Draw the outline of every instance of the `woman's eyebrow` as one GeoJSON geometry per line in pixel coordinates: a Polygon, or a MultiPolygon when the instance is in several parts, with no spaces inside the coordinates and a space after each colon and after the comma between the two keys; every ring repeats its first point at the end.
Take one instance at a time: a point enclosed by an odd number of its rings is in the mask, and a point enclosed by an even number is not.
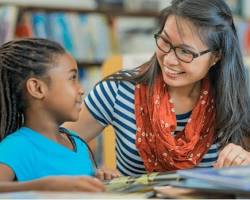
{"type": "Polygon", "coordinates": [[[169,36],[165,30],[163,30],[164,35],[167,37],[167,40],[168,38],[171,42],[171,40],[169,36]]]}
{"type": "MultiPolygon", "coordinates": [[[[196,51],[197,50],[193,47],[184,43],[177,46],[179,47],[186,48],[192,50],[196,51]]],[[[171,41],[170,37],[166,31],[164,29],[163,32],[164,34],[167,38],[168,39],[171,41]]]]}

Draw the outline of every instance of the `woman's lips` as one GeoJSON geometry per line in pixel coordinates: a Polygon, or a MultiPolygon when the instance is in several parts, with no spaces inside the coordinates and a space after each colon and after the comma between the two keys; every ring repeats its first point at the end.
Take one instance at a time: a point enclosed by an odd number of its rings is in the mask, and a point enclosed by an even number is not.
{"type": "Polygon", "coordinates": [[[174,78],[176,78],[182,74],[184,73],[184,72],[173,70],[167,67],[164,67],[164,72],[165,72],[167,76],[174,78]]]}

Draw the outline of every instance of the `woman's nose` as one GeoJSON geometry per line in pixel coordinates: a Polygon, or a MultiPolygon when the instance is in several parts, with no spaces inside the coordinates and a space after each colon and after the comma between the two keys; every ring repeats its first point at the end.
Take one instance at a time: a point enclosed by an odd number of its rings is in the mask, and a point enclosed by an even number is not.
{"type": "Polygon", "coordinates": [[[171,49],[169,53],[165,53],[163,59],[163,63],[167,65],[175,65],[179,64],[179,61],[173,49],[171,49]]]}
{"type": "Polygon", "coordinates": [[[79,83],[79,92],[82,96],[84,93],[84,89],[81,83],[79,83]]]}

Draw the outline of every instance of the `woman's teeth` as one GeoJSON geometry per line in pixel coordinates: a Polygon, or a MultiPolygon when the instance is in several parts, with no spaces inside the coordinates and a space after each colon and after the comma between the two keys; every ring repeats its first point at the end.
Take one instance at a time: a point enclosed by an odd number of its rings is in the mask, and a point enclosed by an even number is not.
{"type": "Polygon", "coordinates": [[[184,72],[180,72],[172,70],[166,67],[164,67],[164,72],[171,74],[176,75],[183,73],[184,72]]]}

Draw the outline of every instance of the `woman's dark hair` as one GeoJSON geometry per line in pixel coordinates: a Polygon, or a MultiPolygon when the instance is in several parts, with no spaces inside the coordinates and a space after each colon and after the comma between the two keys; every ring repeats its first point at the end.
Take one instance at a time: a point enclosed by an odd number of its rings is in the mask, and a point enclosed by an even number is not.
{"type": "Polygon", "coordinates": [[[19,128],[22,124],[23,118],[23,114],[26,104],[25,100],[24,93],[25,84],[27,79],[33,76],[37,77],[46,78],[46,73],[47,69],[55,64],[53,60],[54,56],[60,55],[65,53],[65,51],[58,43],[44,39],[27,38],[27,39],[14,40],[3,44],[0,48],[0,141],[6,136],[14,131],[19,128]]]}
{"type": "MultiPolygon", "coordinates": [[[[244,66],[241,53],[238,39],[231,11],[227,5],[223,0],[173,0],[171,5],[163,10],[159,19],[159,29],[158,33],[161,33],[164,28],[165,22],[170,15],[176,16],[177,24],[178,26],[178,18],[186,19],[192,22],[201,40],[207,45],[209,49],[217,50],[221,57],[218,63],[210,69],[209,74],[216,98],[216,119],[215,130],[218,135],[220,135],[221,148],[230,142],[241,145],[246,149],[250,149],[246,141],[250,136],[250,122],[249,117],[250,113],[249,104],[249,95],[247,75],[247,71],[244,66]]],[[[143,83],[149,85],[151,87],[156,77],[161,71],[155,54],[151,59],[151,60],[133,70],[125,71],[120,71],[104,79],[105,80],[124,80],[131,81],[135,83],[143,83]]]]}

